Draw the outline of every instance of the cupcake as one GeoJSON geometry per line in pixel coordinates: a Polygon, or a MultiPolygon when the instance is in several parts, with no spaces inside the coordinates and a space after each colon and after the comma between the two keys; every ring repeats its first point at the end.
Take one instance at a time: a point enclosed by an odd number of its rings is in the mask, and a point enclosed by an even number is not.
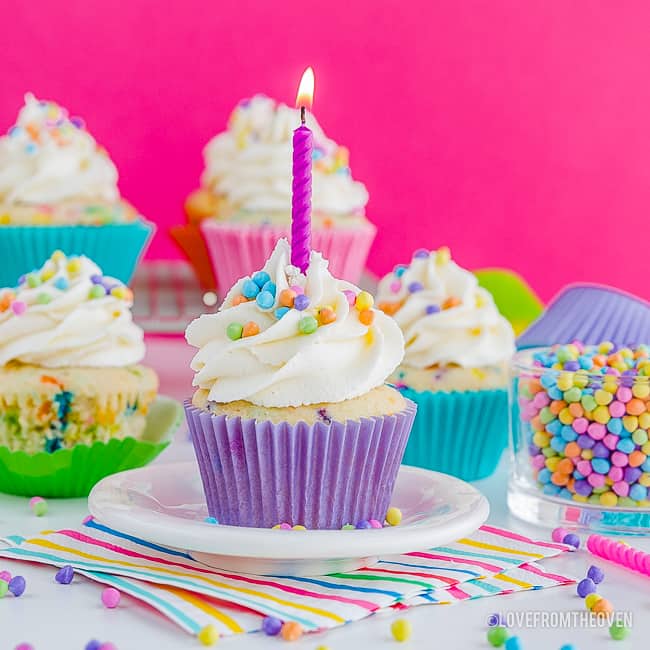
{"type": "MultiPolygon", "coordinates": [[[[16,288],[0,289],[0,448],[3,472],[8,471],[7,464],[20,463],[23,476],[54,481],[47,489],[50,495],[66,495],[80,486],[89,472],[94,476],[109,467],[83,467],[82,458],[97,444],[104,446],[113,441],[132,440],[126,447],[113,446],[112,462],[123,468],[127,460],[118,454],[128,452],[144,432],[147,413],[157,394],[158,380],[154,371],[139,364],[145,353],[143,331],[133,323],[131,314],[132,296],[130,290],[117,280],[103,275],[99,267],[86,257],[67,257],[57,250],[40,269],[20,278],[16,288]],[[62,484],[53,476],[43,476],[43,468],[49,466],[54,475],[65,467],[73,471],[65,478],[76,485],[62,484]],[[74,467],[67,467],[70,455],[72,451],[78,460],[74,467]]],[[[3,489],[7,487],[4,472],[0,482],[3,489]]],[[[92,458],[102,460],[95,448],[92,458]]]]}
{"type": "MultiPolygon", "coordinates": [[[[213,264],[218,286],[224,292],[241,277],[262,266],[271,254],[278,239],[290,236],[292,136],[294,130],[300,123],[299,111],[260,95],[241,103],[231,115],[227,130],[211,140],[204,151],[205,169],[201,179],[201,188],[189,196],[185,210],[191,223],[199,221],[213,264]]],[[[307,124],[314,134],[312,217],[312,245],[329,260],[333,275],[356,283],[361,276],[376,229],[365,217],[365,206],[369,198],[365,186],[351,178],[347,150],[327,138],[312,115],[307,114],[307,124]]]]}
{"type": "Polygon", "coordinates": [[[38,100],[28,93],[15,125],[0,140],[0,254],[4,261],[0,271],[0,286],[11,284],[21,272],[41,266],[53,250],[60,249],[69,254],[88,254],[109,274],[127,283],[153,231],[153,226],[143,221],[133,207],[121,198],[117,186],[117,170],[105,151],[99,146],[85,128],[83,120],[69,116],[65,109],[52,102],[38,100]]]}
{"type": "Polygon", "coordinates": [[[306,275],[290,264],[290,248],[286,239],[280,239],[262,270],[235,283],[217,314],[204,315],[190,324],[185,335],[190,345],[199,349],[192,362],[196,391],[186,411],[210,514],[223,524],[258,527],[288,523],[314,529],[334,529],[372,519],[383,522],[415,413],[415,405],[384,382],[403,359],[403,335],[393,320],[373,308],[372,296],[347,282],[335,279],[328,270],[328,263],[320,253],[312,252],[306,275]]]}
{"type": "Polygon", "coordinates": [[[436,251],[416,250],[410,265],[399,265],[379,283],[377,300],[379,308],[394,318],[405,336],[405,358],[391,378],[404,395],[418,404],[418,414],[404,459],[405,463],[450,473],[467,480],[479,479],[493,472],[507,443],[508,419],[507,404],[508,365],[515,349],[513,328],[498,311],[489,292],[479,286],[476,277],[453,262],[447,247],[436,251]]]}

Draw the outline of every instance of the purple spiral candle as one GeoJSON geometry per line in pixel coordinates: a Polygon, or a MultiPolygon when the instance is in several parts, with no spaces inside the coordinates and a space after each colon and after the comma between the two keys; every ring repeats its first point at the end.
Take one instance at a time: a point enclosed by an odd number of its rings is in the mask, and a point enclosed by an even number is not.
{"type": "Polygon", "coordinates": [[[293,166],[292,199],[291,257],[291,263],[305,273],[309,265],[311,226],[310,222],[311,210],[313,133],[304,123],[304,117],[302,125],[295,130],[293,136],[293,166]]]}

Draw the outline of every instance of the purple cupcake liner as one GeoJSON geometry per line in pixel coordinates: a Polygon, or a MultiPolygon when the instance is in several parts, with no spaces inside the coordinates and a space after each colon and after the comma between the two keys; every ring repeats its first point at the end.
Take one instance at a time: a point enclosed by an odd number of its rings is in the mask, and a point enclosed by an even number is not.
{"type": "Polygon", "coordinates": [[[185,401],[186,416],[198,462],[209,513],[222,524],[268,528],[283,522],[303,525],[310,529],[340,529],[344,524],[373,519],[384,521],[417,407],[407,399],[407,407],[398,414],[363,419],[356,421],[308,424],[301,422],[294,425],[212,414],[185,401]]]}

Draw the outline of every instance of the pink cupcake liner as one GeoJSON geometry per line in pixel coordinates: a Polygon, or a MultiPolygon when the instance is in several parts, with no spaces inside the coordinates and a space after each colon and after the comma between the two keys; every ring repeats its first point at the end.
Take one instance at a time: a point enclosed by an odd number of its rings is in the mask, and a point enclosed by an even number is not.
{"type": "MultiPolygon", "coordinates": [[[[217,281],[218,288],[223,293],[227,291],[241,278],[261,269],[273,251],[278,240],[283,237],[290,239],[290,226],[260,226],[234,225],[212,219],[202,220],[200,227],[206,243],[217,281]]],[[[325,258],[329,260],[329,269],[333,276],[357,284],[364,269],[370,248],[376,233],[375,225],[366,222],[362,227],[345,229],[337,228],[312,230],[312,249],[321,252],[325,258]]]]}
{"type": "Polygon", "coordinates": [[[356,421],[308,424],[301,422],[294,425],[214,415],[185,401],[186,415],[198,462],[209,513],[222,524],[268,528],[283,522],[303,525],[310,529],[340,529],[343,525],[371,519],[384,520],[416,411],[416,405],[408,399],[406,408],[398,414],[363,419],[356,421]]]}

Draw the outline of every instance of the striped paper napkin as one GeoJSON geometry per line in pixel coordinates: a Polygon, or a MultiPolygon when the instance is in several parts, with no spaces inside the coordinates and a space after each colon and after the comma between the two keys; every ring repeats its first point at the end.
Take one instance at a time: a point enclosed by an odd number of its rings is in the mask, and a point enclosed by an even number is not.
{"type": "Polygon", "coordinates": [[[397,605],[409,606],[449,603],[486,596],[573,583],[574,578],[549,573],[540,566],[539,561],[558,555],[568,549],[565,545],[533,540],[499,528],[484,526],[473,535],[446,546],[420,552],[382,558],[373,566],[355,571],[316,577],[256,576],[214,569],[194,560],[188,553],[154,544],[109,528],[90,518],[80,528],[48,532],[32,538],[10,537],[5,540],[8,546],[0,551],[0,556],[59,566],[70,564],[80,573],[96,581],[112,586],[149,604],[193,635],[209,622],[225,635],[259,630],[262,616],[271,615],[286,621],[296,621],[309,631],[330,628],[361,619],[379,610],[397,605]]]}

